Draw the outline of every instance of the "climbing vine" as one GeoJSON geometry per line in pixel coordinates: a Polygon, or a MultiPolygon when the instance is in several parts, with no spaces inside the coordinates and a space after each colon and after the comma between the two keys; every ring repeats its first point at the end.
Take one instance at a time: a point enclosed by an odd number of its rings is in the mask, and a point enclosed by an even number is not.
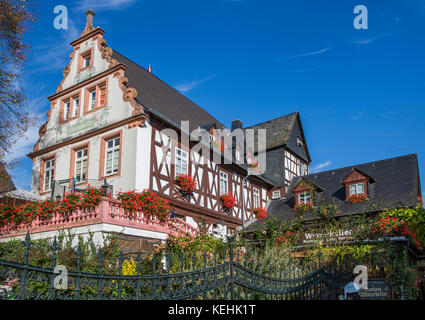
{"type": "Polygon", "coordinates": [[[271,219],[265,223],[263,229],[254,231],[253,238],[260,242],[262,246],[273,245],[277,247],[291,248],[292,256],[302,256],[302,263],[307,264],[316,261],[320,258],[324,265],[335,266],[339,271],[352,272],[355,265],[366,265],[370,276],[384,279],[391,289],[394,299],[416,299],[419,294],[419,287],[424,280],[423,271],[421,272],[412,266],[412,262],[405,246],[398,242],[391,241],[391,237],[399,236],[406,237],[417,250],[423,250],[423,246],[425,234],[425,210],[422,204],[422,199],[418,198],[417,207],[388,210],[373,215],[366,212],[360,215],[341,217],[340,212],[334,204],[321,202],[308,209],[312,214],[319,218],[309,223],[297,218],[292,221],[280,221],[271,219]]]}

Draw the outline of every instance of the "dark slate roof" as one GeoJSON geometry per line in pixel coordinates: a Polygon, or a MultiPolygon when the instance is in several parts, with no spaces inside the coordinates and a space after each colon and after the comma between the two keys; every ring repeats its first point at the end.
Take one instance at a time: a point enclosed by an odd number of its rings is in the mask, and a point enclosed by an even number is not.
{"type": "Polygon", "coordinates": [[[291,131],[295,123],[298,114],[299,113],[296,112],[280,117],[261,123],[248,127],[244,128],[244,130],[249,129],[267,129],[267,143],[266,148],[269,149],[279,146],[287,142],[290,136],[291,131]]]}
{"type": "Polygon", "coordinates": [[[2,163],[0,163],[0,194],[3,193],[11,191],[16,189],[16,188],[11,178],[6,169],[2,163]]]}
{"type": "Polygon", "coordinates": [[[124,74],[128,79],[127,87],[132,87],[136,89],[138,94],[136,100],[149,111],[152,109],[179,125],[181,124],[181,121],[190,121],[190,130],[205,126],[214,123],[220,128],[226,128],[221,123],[206,111],[173,88],[145,69],[114,50],[112,57],[119,62],[124,64],[128,67],[124,74]]]}
{"type": "MultiPolygon", "coordinates": [[[[182,121],[190,121],[190,130],[194,130],[200,128],[208,130],[214,125],[219,129],[225,129],[226,127],[206,111],[173,88],[145,69],[116,51],[113,51],[113,58],[127,66],[125,75],[128,79],[127,86],[135,88],[138,94],[136,99],[147,111],[152,113],[176,124],[180,125],[182,121]]],[[[302,129],[298,111],[291,114],[281,117],[250,127],[254,129],[267,129],[267,149],[273,148],[287,143],[291,140],[291,136],[294,126],[298,125],[302,129]]],[[[276,185],[275,181],[270,179],[266,174],[260,177],[270,185],[276,185]]],[[[239,165],[246,169],[246,165],[239,165]]],[[[232,144],[232,148],[236,147],[232,144]]]]}
{"type": "MultiPolygon", "coordinates": [[[[292,180],[288,190],[288,195],[284,198],[272,200],[268,208],[269,217],[263,220],[257,221],[248,226],[247,230],[259,229],[270,216],[280,220],[291,220],[295,218],[296,212],[294,211],[295,199],[292,190],[302,178],[320,187],[323,191],[317,193],[317,201],[323,200],[328,203],[333,202],[341,211],[340,216],[359,214],[369,211],[370,212],[400,207],[413,206],[417,204],[417,198],[421,193],[417,156],[415,153],[409,155],[363,164],[317,173],[295,178],[292,180]],[[345,188],[341,182],[353,169],[357,169],[372,178],[372,182],[368,186],[370,199],[364,202],[355,204],[350,204],[345,202],[345,188]]],[[[307,213],[304,220],[313,220],[318,218],[312,216],[307,213]]]]}
{"type": "MultiPolygon", "coordinates": [[[[280,117],[258,124],[243,129],[266,129],[267,139],[266,146],[266,150],[268,150],[285,145],[294,153],[307,162],[311,162],[311,160],[306,143],[300,117],[298,111],[290,114],[280,117]],[[297,146],[297,137],[299,133],[305,146],[297,146]]],[[[255,140],[257,142],[257,132],[254,132],[255,140]]]]}

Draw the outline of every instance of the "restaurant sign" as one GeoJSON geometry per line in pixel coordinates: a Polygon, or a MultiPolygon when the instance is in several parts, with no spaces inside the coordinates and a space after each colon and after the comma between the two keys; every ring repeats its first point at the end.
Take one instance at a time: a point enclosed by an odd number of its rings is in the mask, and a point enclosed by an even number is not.
{"type": "Polygon", "coordinates": [[[373,280],[369,280],[368,283],[368,288],[366,289],[360,289],[359,295],[361,300],[376,300],[389,299],[390,297],[390,293],[389,288],[386,282],[385,281],[373,280]]]}
{"type": "Polygon", "coordinates": [[[332,231],[325,233],[311,233],[307,232],[302,235],[300,240],[302,244],[309,244],[316,243],[321,240],[325,240],[328,242],[334,242],[348,240],[352,239],[353,235],[353,230],[341,229],[343,230],[332,231]]]}

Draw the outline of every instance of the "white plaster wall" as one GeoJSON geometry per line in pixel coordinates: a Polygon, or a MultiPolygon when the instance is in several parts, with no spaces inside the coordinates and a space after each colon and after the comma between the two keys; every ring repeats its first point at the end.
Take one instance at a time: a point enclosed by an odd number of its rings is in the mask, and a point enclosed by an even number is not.
{"type": "MultiPolygon", "coordinates": [[[[121,190],[126,191],[135,189],[136,176],[135,173],[137,169],[136,160],[136,155],[140,153],[137,147],[138,132],[138,128],[134,128],[128,129],[128,125],[124,125],[113,130],[113,132],[122,130],[121,153],[121,175],[107,179],[108,183],[113,185],[115,194],[121,190]]],[[[106,134],[104,133],[85,140],[80,141],[76,143],[65,146],[56,150],[55,180],[69,179],[69,175],[71,163],[71,151],[73,147],[81,145],[87,142],[90,142],[88,169],[88,175],[89,183],[96,186],[95,182],[89,180],[98,180],[97,185],[101,185],[103,180],[99,180],[99,173],[101,146],[101,137],[106,134]]],[[[40,156],[35,159],[33,166],[33,176],[32,191],[37,194],[38,190],[41,158],[44,156],[40,156]]]]}
{"type": "Polygon", "coordinates": [[[142,191],[149,188],[150,177],[151,145],[152,132],[152,128],[148,120],[147,120],[143,128],[136,127],[137,135],[135,147],[135,169],[134,173],[135,177],[135,190],[142,191]]]}
{"type": "Polygon", "coordinates": [[[70,67],[70,72],[62,85],[63,90],[72,86],[104,71],[107,70],[109,63],[103,59],[101,53],[98,49],[98,42],[92,39],[88,39],[88,40],[80,44],[80,48],[76,52],[73,60],[70,67]],[[78,58],[80,54],[92,48],[94,46],[93,55],[93,67],[80,73],[77,72],[78,64],[78,58]]]}
{"type": "MultiPolygon", "coordinates": [[[[40,150],[55,144],[84,134],[95,129],[101,128],[127,118],[132,115],[133,108],[130,103],[123,100],[123,93],[119,85],[118,79],[112,75],[108,75],[107,105],[106,107],[83,116],[84,103],[88,97],[84,88],[76,91],[75,93],[81,91],[81,98],[79,112],[79,118],[70,121],[62,124],[59,123],[60,113],[60,106],[62,98],[57,99],[53,106],[51,115],[46,127],[46,132],[41,139],[39,145],[40,150]],[[83,130],[78,128],[86,123],[83,130]]],[[[63,97],[68,98],[69,94],[63,97]]]]}

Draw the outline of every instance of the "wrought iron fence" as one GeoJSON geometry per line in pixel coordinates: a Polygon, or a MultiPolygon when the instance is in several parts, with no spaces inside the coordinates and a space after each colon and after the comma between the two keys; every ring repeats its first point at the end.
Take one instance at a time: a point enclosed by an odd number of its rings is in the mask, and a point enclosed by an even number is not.
{"type": "Polygon", "coordinates": [[[81,249],[79,244],[75,251],[76,259],[76,269],[65,274],[57,268],[57,255],[59,248],[55,237],[51,247],[51,267],[36,266],[29,264],[29,249],[32,243],[28,232],[22,244],[26,247],[22,263],[0,259],[0,300],[53,300],[57,299],[82,300],[139,300],[164,299],[168,300],[181,299],[247,300],[276,299],[290,300],[315,299],[337,299],[343,292],[344,286],[353,279],[352,274],[326,270],[319,261],[303,268],[285,268],[278,266],[257,266],[233,246],[233,238],[229,237],[227,245],[221,252],[203,253],[191,253],[190,259],[181,252],[174,256],[170,253],[160,256],[153,252],[150,272],[142,272],[141,264],[142,258],[140,252],[135,256],[136,268],[134,276],[122,274],[124,258],[121,251],[118,260],[118,274],[104,274],[105,262],[100,248],[97,255],[98,273],[81,272],[81,249]]]}
{"type": "Polygon", "coordinates": [[[84,181],[88,183],[82,186],[76,185],[74,177],[73,179],[68,179],[56,180],[52,181],[51,188],[51,199],[57,199],[58,197],[62,197],[67,193],[77,191],[75,192],[79,192],[85,189],[89,185],[96,188],[102,188],[105,192],[109,194],[113,194],[113,186],[107,183],[106,179],[102,180],[92,179],[88,179],[84,181]]]}

